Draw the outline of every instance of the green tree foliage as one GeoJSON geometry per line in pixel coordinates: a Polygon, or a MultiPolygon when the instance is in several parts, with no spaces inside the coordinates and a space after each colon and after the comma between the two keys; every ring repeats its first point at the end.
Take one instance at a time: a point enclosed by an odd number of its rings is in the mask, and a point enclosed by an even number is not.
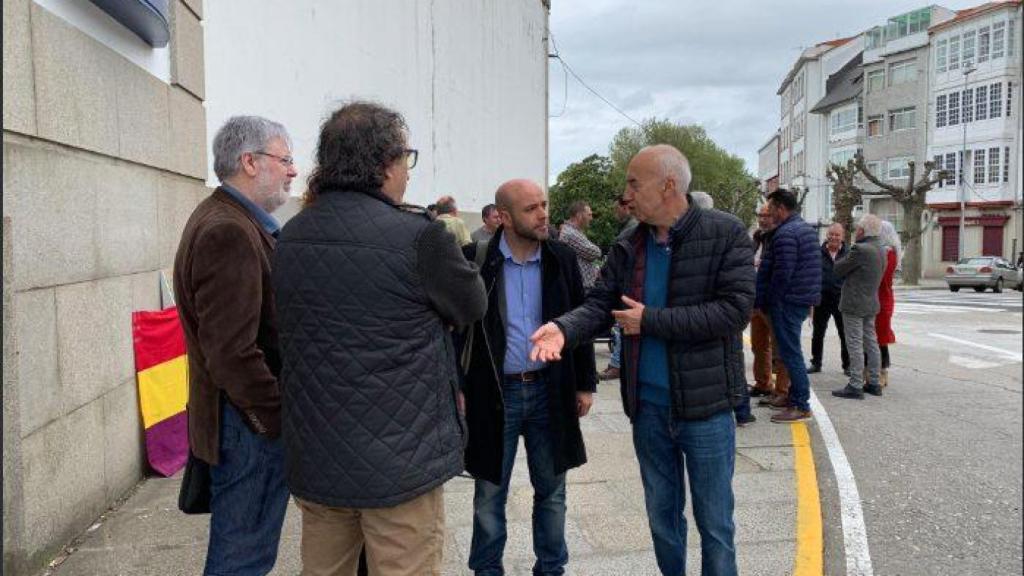
{"type": "Polygon", "coordinates": [[[569,206],[576,201],[581,200],[588,202],[595,216],[586,235],[603,249],[609,247],[616,237],[622,224],[616,221],[614,214],[614,203],[621,194],[622,187],[616,187],[610,178],[612,165],[607,157],[594,154],[568,166],[558,177],[556,183],[549,189],[550,213],[551,224],[558,226],[567,218],[569,206]]]}
{"type": "Polygon", "coordinates": [[[702,127],[695,125],[679,125],[667,120],[650,119],[643,122],[640,127],[624,127],[614,138],[609,151],[611,166],[610,178],[616,190],[624,188],[626,170],[630,159],[643,147],[656,144],[669,144],[681,151],[689,160],[693,178],[689,190],[702,190],[710,194],[715,200],[715,208],[732,213],[738,217],[748,226],[753,223],[756,209],[760,196],[755,179],[745,170],[743,160],[729,153],[720,147],[710,138],[702,127]]]}

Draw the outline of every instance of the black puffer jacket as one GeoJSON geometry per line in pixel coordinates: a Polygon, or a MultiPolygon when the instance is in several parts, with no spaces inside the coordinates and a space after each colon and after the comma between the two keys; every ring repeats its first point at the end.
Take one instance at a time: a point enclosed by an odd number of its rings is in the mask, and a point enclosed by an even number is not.
{"type": "MultiPolygon", "coordinates": [[[[740,398],[736,393],[744,376],[735,358],[736,340],[749,320],[754,296],[753,245],[742,223],[734,216],[715,210],[701,210],[691,202],[690,208],[670,230],[671,255],[668,306],[664,308],[645,308],[640,332],[666,339],[669,351],[670,393],[674,417],[688,419],[702,419],[732,407],[740,398]]],[[[651,227],[641,223],[629,234],[622,236],[613,247],[596,285],[589,291],[584,305],[555,321],[566,335],[567,346],[571,347],[588,340],[612,324],[611,310],[623,308],[621,297],[624,293],[642,302],[646,236],[651,227]]],[[[623,337],[621,388],[625,413],[632,418],[636,413],[639,400],[637,377],[641,337],[623,337]]]]}
{"type": "Polygon", "coordinates": [[[282,363],[282,423],[289,488],[295,496],[329,506],[359,508],[389,507],[410,500],[449,480],[463,469],[464,423],[456,412],[457,371],[449,327],[462,327],[482,317],[486,306],[484,287],[475,266],[466,261],[443,224],[390,202],[379,196],[358,192],[328,192],[292,219],[282,230],[275,255],[274,274],[282,363]]]}

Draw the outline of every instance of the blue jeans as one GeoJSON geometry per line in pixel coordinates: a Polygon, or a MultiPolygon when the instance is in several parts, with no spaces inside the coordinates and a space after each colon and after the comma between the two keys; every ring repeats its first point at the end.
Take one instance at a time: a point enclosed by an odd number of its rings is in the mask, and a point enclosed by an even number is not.
{"type": "Polygon", "coordinates": [[[633,439],[641,473],[648,517],[656,558],[662,574],[676,576],[686,574],[686,550],[687,522],[684,515],[686,496],[686,478],[689,478],[694,517],[701,537],[702,576],[736,576],[737,570],[734,541],[734,497],[731,485],[735,461],[735,424],[731,411],[725,410],[703,420],[672,420],[670,408],[648,403],[641,406],[633,424],[633,439]]]}
{"type": "Polygon", "coordinates": [[[609,362],[608,367],[619,368],[621,364],[621,329],[617,326],[612,328],[612,347],[611,356],[609,362]]]}
{"type": "Polygon", "coordinates": [[[219,464],[211,467],[211,515],[209,541],[204,576],[261,576],[270,572],[276,561],[279,541],[289,495],[285,480],[283,442],[279,439],[271,440],[256,434],[248,428],[235,408],[224,400],[221,411],[219,464]]]}
{"type": "Polygon", "coordinates": [[[473,534],[468,565],[476,574],[491,575],[504,575],[502,559],[507,537],[506,504],[510,480],[520,435],[525,439],[530,480],[534,491],[532,522],[535,559],[533,575],[561,575],[568,560],[565,532],[566,499],[565,474],[555,474],[554,447],[551,442],[549,422],[548,381],[543,377],[536,381],[526,383],[505,379],[502,387],[504,398],[504,426],[502,482],[498,485],[477,478],[475,485],[473,534]]]}
{"type": "Polygon", "coordinates": [[[780,357],[787,370],[790,379],[789,402],[800,410],[809,411],[810,384],[801,345],[801,333],[803,322],[807,319],[809,312],[809,307],[786,304],[780,304],[771,308],[770,315],[773,331],[780,357]]]}

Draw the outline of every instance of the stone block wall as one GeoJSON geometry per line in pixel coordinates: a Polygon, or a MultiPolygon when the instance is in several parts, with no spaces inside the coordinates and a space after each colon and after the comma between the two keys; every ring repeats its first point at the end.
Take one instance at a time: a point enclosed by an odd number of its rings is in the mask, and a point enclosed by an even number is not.
{"type": "Polygon", "coordinates": [[[159,271],[169,271],[183,224],[197,203],[210,192],[204,184],[207,174],[202,0],[171,0],[170,82],[164,81],[33,0],[3,0],[3,313],[4,317],[3,402],[4,574],[33,574],[146,473],[132,349],[131,311],[160,308],[159,271]]]}

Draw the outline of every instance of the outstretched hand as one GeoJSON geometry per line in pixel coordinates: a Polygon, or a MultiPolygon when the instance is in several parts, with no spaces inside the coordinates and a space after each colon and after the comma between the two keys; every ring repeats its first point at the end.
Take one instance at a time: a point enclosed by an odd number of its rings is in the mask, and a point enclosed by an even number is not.
{"type": "Polygon", "coordinates": [[[548,322],[540,327],[530,338],[533,344],[533,347],[530,353],[530,360],[534,362],[539,361],[544,362],[557,361],[561,359],[561,352],[565,344],[565,339],[564,335],[558,326],[552,322],[548,322]]]}
{"type": "Polygon", "coordinates": [[[628,307],[624,310],[613,310],[612,314],[616,321],[621,327],[624,335],[640,335],[643,312],[645,305],[624,295],[621,298],[623,303],[628,307]]]}

